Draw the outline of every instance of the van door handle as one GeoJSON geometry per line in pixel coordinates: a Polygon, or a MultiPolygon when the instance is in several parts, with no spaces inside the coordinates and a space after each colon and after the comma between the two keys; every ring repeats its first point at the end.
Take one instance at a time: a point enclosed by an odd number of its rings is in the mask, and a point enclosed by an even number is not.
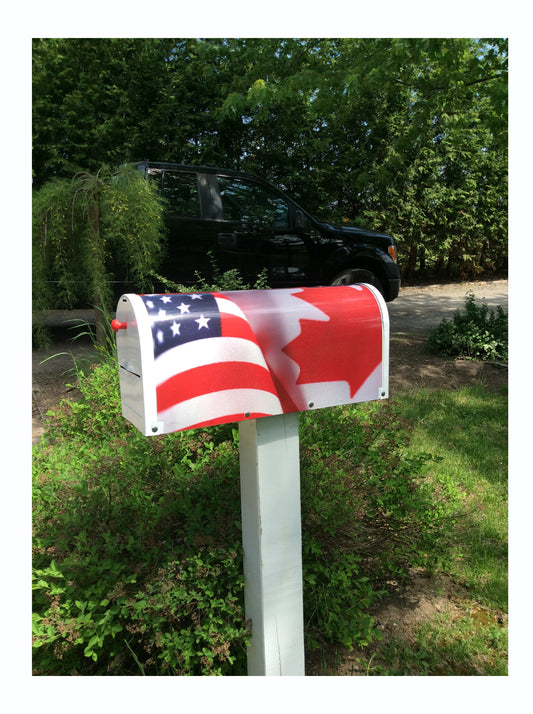
{"type": "Polygon", "coordinates": [[[217,245],[223,248],[235,248],[237,241],[235,233],[217,233],[217,245]]]}

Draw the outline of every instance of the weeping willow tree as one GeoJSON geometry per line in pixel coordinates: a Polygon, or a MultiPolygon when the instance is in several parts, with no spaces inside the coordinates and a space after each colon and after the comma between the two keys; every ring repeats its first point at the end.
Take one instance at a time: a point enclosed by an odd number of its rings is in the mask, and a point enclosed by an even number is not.
{"type": "MultiPolygon", "coordinates": [[[[113,281],[139,291],[149,290],[151,273],[158,269],[164,248],[163,204],[154,186],[148,182],[135,169],[125,169],[114,174],[104,168],[96,174],[80,172],[71,180],[60,179],[49,182],[33,194],[33,314],[50,309],[71,309],[84,303],[97,307],[97,315],[111,310],[114,298],[113,281]]],[[[41,342],[45,335],[38,321],[34,319],[34,336],[41,342]]]]}

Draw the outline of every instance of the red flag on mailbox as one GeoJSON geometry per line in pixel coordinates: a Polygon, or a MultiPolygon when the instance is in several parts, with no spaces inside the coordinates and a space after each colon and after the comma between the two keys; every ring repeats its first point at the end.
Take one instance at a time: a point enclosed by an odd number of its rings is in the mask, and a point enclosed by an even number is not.
{"type": "Polygon", "coordinates": [[[388,373],[383,370],[383,302],[367,285],[215,293],[146,295],[141,297],[149,319],[153,348],[157,419],[165,432],[328,406],[378,399],[386,396],[388,373]]]}

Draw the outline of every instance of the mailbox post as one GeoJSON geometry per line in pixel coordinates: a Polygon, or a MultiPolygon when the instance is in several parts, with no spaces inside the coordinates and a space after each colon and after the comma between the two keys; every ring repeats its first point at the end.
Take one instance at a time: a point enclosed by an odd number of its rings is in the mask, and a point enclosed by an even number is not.
{"type": "Polygon", "coordinates": [[[301,536],[298,412],[312,409],[382,399],[388,396],[389,321],[386,305],[378,291],[367,285],[190,294],[122,295],[112,325],[116,333],[123,416],[147,436],[229,422],[239,422],[241,502],[245,587],[245,614],[252,624],[252,635],[248,653],[248,675],[304,675],[303,594],[301,536]]]}
{"type": "Polygon", "coordinates": [[[240,469],[245,588],[245,616],[252,621],[252,638],[248,653],[248,675],[304,675],[303,593],[301,537],[298,413],[290,413],[240,423],[240,469]]]}

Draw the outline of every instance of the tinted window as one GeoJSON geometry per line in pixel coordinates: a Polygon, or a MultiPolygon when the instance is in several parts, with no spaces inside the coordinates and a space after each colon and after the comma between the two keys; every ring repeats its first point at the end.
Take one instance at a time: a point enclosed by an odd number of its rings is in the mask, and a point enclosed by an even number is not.
{"type": "Polygon", "coordinates": [[[222,203],[223,219],[232,220],[244,223],[252,223],[278,230],[287,230],[289,225],[288,218],[289,212],[288,203],[268,188],[254,182],[233,178],[218,176],[218,180],[222,203]]]}
{"type": "Polygon", "coordinates": [[[163,176],[162,189],[163,196],[168,200],[170,212],[177,215],[187,217],[200,217],[200,206],[197,177],[195,173],[173,172],[165,171],[163,176]]]}

